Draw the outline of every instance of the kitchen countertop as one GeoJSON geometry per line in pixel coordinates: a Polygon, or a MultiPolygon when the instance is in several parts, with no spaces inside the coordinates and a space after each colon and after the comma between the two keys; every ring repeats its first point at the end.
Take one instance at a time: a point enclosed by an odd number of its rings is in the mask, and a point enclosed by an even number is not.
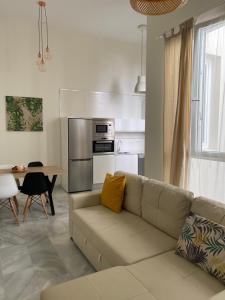
{"type": "Polygon", "coordinates": [[[144,156],[144,153],[125,152],[115,152],[113,153],[94,153],[93,156],[108,155],[119,155],[117,156],[122,155],[140,155],[144,156]]]}

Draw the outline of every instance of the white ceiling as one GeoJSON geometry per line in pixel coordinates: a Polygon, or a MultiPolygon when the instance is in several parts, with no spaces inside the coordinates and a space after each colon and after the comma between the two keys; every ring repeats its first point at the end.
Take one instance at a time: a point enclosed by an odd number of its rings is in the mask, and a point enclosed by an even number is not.
{"type": "MultiPolygon", "coordinates": [[[[140,34],[137,29],[138,24],[144,24],[147,22],[146,17],[133,11],[128,0],[50,0],[46,0],[50,27],[55,23],[65,27],[80,31],[102,36],[110,38],[114,38],[133,42],[140,41],[140,34]]],[[[36,18],[38,10],[37,0],[0,0],[0,14],[6,16],[12,16],[24,18],[36,18]]]]}

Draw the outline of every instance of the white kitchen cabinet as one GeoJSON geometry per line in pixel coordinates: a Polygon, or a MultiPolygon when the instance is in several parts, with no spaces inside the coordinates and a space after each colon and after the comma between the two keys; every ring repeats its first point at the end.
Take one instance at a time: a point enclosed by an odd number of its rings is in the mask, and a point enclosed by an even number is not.
{"type": "Polygon", "coordinates": [[[145,131],[145,120],[143,119],[115,119],[115,131],[118,132],[137,132],[144,133],[145,131]]]}
{"type": "Polygon", "coordinates": [[[119,155],[116,155],[115,162],[115,167],[116,171],[122,171],[131,173],[136,174],[138,174],[138,155],[136,154],[129,155],[123,154],[119,155]]]}
{"type": "Polygon", "coordinates": [[[93,157],[93,184],[100,184],[104,182],[105,177],[106,173],[109,173],[114,174],[115,170],[115,155],[98,155],[93,157]]]}

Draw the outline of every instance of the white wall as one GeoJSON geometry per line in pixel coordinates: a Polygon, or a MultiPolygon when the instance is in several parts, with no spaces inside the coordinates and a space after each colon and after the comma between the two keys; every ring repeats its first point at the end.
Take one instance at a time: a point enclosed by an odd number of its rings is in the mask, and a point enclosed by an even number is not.
{"type": "Polygon", "coordinates": [[[164,85],[164,43],[163,39],[159,39],[158,37],[167,30],[181,23],[191,17],[195,17],[212,8],[224,3],[224,0],[189,0],[188,5],[183,8],[178,10],[174,13],[158,17],[148,17],[148,31],[147,54],[147,86],[146,109],[146,138],[145,171],[147,176],[158,179],[163,179],[163,107],[164,85]]]}
{"type": "Polygon", "coordinates": [[[59,115],[58,98],[59,88],[79,89],[84,90],[111,91],[111,90],[122,93],[132,93],[139,70],[139,45],[130,43],[107,39],[99,38],[96,36],[84,35],[77,32],[70,32],[50,25],[50,46],[52,51],[53,57],[46,73],[40,73],[35,64],[37,49],[37,27],[36,20],[30,21],[22,19],[0,17],[0,35],[1,39],[0,48],[0,163],[25,164],[29,161],[36,160],[41,160],[45,163],[52,164],[58,164],[60,159],[59,144],[59,124],[58,119],[59,115]],[[44,108],[44,129],[43,133],[32,132],[28,133],[24,132],[6,132],[5,105],[5,95],[42,97],[44,108]]]}

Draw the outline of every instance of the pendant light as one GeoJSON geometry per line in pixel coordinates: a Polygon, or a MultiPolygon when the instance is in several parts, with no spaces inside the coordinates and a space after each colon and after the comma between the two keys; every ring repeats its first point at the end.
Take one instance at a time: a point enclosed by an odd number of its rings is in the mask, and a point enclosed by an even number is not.
{"type": "Polygon", "coordinates": [[[49,47],[49,40],[48,27],[48,23],[46,7],[46,2],[44,1],[38,1],[39,10],[38,25],[38,31],[39,45],[39,49],[37,57],[37,61],[36,63],[38,67],[41,72],[45,72],[47,70],[46,66],[46,62],[51,59],[51,55],[49,47]]]}
{"type": "Polygon", "coordinates": [[[130,3],[133,9],[138,12],[145,15],[153,15],[151,16],[158,15],[163,15],[171,12],[182,6],[186,5],[189,0],[130,0],[130,3]]]}
{"type": "Polygon", "coordinates": [[[146,77],[143,72],[143,66],[144,48],[144,32],[146,29],[146,25],[142,24],[137,26],[138,30],[142,31],[141,32],[141,62],[140,60],[141,66],[141,73],[137,78],[137,82],[134,91],[136,93],[146,93],[146,77]]]}

